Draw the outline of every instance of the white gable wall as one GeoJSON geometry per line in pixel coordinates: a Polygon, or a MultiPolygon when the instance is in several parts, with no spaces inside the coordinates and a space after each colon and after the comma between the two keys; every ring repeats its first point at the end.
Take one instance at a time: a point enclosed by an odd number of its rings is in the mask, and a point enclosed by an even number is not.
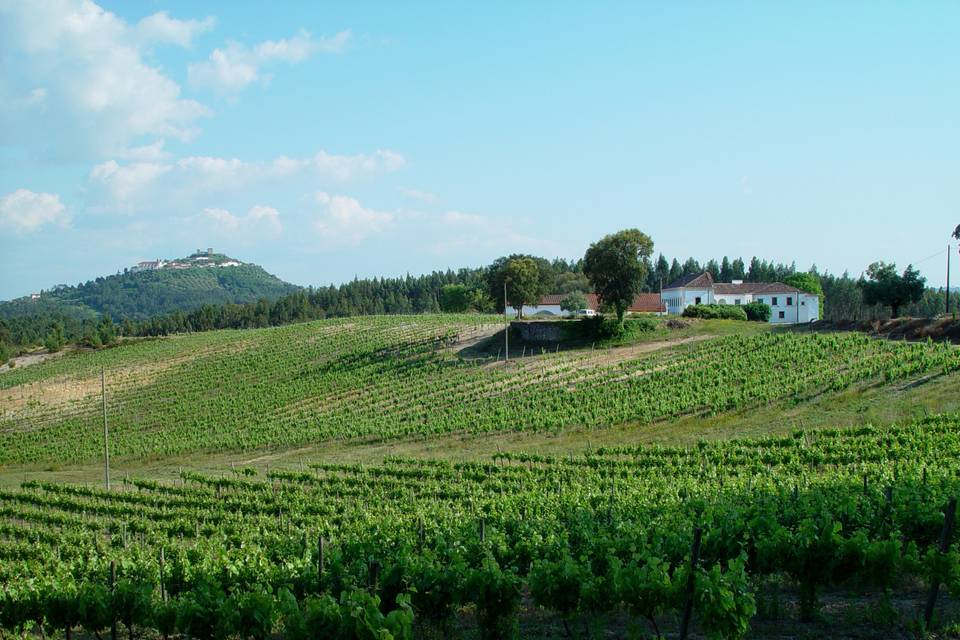
{"type": "Polygon", "coordinates": [[[662,299],[668,306],[668,312],[671,314],[681,314],[687,307],[698,303],[697,299],[699,298],[699,304],[710,304],[714,303],[714,296],[712,288],[694,288],[681,287],[672,289],[664,289],[662,293],[662,299]]]}
{"type": "Polygon", "coordinates": [[[797,294],[787,293],[758,294],[754,300],[769,305],[772,311],[770,321],[774,324],[790,324],[811,322],[819,319],[819,297],[813,294],[803,293],[797,294]]]}

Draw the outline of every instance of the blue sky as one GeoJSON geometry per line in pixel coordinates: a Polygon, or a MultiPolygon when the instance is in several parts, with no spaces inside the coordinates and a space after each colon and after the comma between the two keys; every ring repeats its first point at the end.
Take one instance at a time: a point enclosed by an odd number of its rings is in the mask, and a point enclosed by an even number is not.
{"type": "Polygon", "coordinates": [[[932,285],[943,284],[946,245],[960,214],[960,3],[899,3],[564,3],[279,3],[0,1],[0,299],[107,274],[144,259],[178,257],[208,245],[302,285],[484,264],[510,251],[579,258],[591,241],[624,227],[640,227],[668,257],[761,257],[857,274],[875,259],[918,264],[932,285]]]}

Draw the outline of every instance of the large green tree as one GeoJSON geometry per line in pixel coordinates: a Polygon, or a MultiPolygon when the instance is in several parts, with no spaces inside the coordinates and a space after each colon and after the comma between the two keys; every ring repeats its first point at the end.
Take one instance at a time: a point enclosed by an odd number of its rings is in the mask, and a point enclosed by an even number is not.
{"type": "Polygon", "coordinates": [[[815,294],[819,296],[819,312],[818,317],[823,318],[824,293],[819,277],[813,273],[805,272],[796,272],[784,278],[784,283],[807,293],[815,294]]]}
{"type": "Polygon", "coordinates": [[[449,313],[464,313],[469,309],[471,300],[470,296],[471,292],[466,286],[459,284],[448,284],[441,287],[439,304],[442,311],[449,313]]]}
{"type": "Polygon", "coordinates": [[[561,301],[560,306],[561,310],[571,313],[574,313],[582,309],[586,309],[588,305],[588,301],[583,293],[579,291],[575,291],[567,294],[561,301]]]}
{"type": "Polygon", "coordinates": [[[923,295],[926,281],[912,265],[908,265],[901,276],[896,271],[896,265],[892,263],[888,264],[881,261],[870,265],[867,270],[867,279],[861,278],[858,284],[863,293],[864,302],[869,305],[879,304],[889,306],[891,310],[892,317],[898,317],[900,306],[919,301],[923,295]]]}
{"type": "Polygon", "coordinates": [[[653,239],[637,229],[627,229],[607,236],[589,246],[584,258],[584,272],[602,303],[611,307],[616,311],[618,321],[622,326],[625,312],[641,290],[647,274],[647,261],[653,250],[653,239]]]}
{"type": "Polygon", "coordinates": [[[497,302],[497,312],[503,312],[507,305],[516,309],[519,317],[523,304],[536,304],[542,296],[552,292],[551,289],[554,285],[555,277],[554,269],[549,261],[543,258],[522,254],[513,254],[499,258],[488,268],[487,281],[490,297],[497,302]],[[507,300],[504,302],[504,284],[507,284],[507,300]]]}

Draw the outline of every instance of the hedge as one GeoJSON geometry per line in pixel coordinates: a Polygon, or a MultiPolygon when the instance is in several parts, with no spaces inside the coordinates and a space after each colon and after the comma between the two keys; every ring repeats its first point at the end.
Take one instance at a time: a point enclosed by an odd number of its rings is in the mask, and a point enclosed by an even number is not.
{"type": "Polygon", "coordinates": [[[749,321],[769,322],[772,312],[772,310],[770,306],[764,303],[758,302],[753,302],[742,306],[749,321]]]}
{"type": "Polygon", "coordinates": [[[684,311],[682,315],[686,317],[690,317],[708,319],[726,319],[747,321],[747,315],[743,308],[738,305],[701,304],[687,307],[684,311]]]}

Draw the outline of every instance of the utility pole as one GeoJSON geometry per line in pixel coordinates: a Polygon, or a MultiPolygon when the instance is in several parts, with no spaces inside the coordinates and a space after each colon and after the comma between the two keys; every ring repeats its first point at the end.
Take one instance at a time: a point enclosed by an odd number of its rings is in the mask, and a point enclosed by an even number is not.
{"type": "Polygon", "coordinates": [[[951,245],[948,244],[947,251],[947,264],[946,287],[945,297],[946,301],[946,307],[945,311],[948,316],[950,312],[950,262],[951,258],[950,253],[951,249],[951,245]]]}
{"type": "Polygon", "coordinates": [[[506,280],[504,280],[504,308],[505,330],[505,362],[509,360],[509,341],[508,337],[509,331],[509,323],[507,319],[507,289],[506,280]]]}
{"type": "Polygon", "coordinates": [[[105,474],[105,487],[108,492],[110,489],[109,454],[107,415],[105,391],[105,374],[103,366],[101,372],[102,409],[103,417],[104,452],[105,474]]]}

